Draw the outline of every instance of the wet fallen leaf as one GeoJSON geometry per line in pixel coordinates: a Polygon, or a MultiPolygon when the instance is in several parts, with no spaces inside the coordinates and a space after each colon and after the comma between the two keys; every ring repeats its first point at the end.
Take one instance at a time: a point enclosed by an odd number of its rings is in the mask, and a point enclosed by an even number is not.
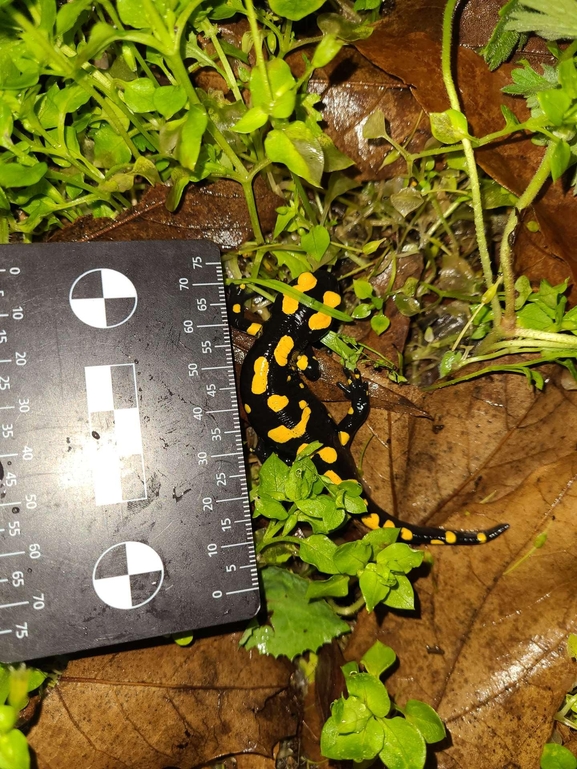
{"type": "Polygon", "coordinates": [[[43,703],[40,720],[30,731],[29,740],[36,756],[38,769],[61,767],[90,767],[94,769],[164,769],[189,769],[235,753],[252,753],[271,758],[276,742],[297,732],[298,707],[289,683],[291,668],[288,663],[238,649],[238,633],[201,639],[186,649],[170,644],[76,659],[70,662],[58,685],[50,691],[43,703]]]}
{"type": "Polygon", "coordinates": [[[574,587],[577,576],[577,539],[574,513],[576,502],[577,457],[574,436],[577,430],[577,393],[565,391],[553,377],[544,393],[532,393],[522,378],[497,376],[426,395],[421,403],[434,418],[434,422],[374,412],[356,443],[361,447],[371,433],[376,435],[365,452],[365,478],[379,502],[405,519],[456,528],[483,528],[504,520],[512,528],[492,544],[475,548],[433,548],[434,567],[416,582],[419,609],[414,616],[362,614],[345,652],[347,659],[358,659],[377,638],[395,648],[401,664],[388,683],[400,704],[414,696],[437,707],[449,730],[452,743],[436,755],[439,769],[491,769],[538,767],[541,749],[553,730],[553,717],[574,680],[577,665],[567,657],[565,647],[568,634],[577,630],[577,601],[574,587]],[[543,531],[548,532],[545,545],[511,570],[543,531]]]}
{"type": "MultiPolygon", "coordinates": [[[[190,185],[185,192],[181,205],[174,213],[169,212],[164,205],[170,188],[160,185],[149,188],[135,207],[124,212],[115,220],[84,216],[50,236],[50,241],[76,241],[81,242],[102,240],[119,241],[145,240],[208,239],[216,243],[224,250],[235,248],[253,236],[243,191],[239,184],[229,180],[219,180],[210,184],[190,185]]],[[[262,179],[258,178],[254,187],[262,230],[267,233],[273,229],[276,218],[275,208],[283,202],[273,194],[262,179]]]]}
{"type": "MultiPolygon", "coordinates": [[[[358,50],[374,64],[411,86],[414,96],[427,113],[443,111],[449,106],[441,73],[441,23],[444,0],[407,0],[396,5],[383,21],[379,23],[371,37],[356,44],[358,50]]],[[[523,100],[503,95],[500,90],[510,81],[511,63],[491,73],[483,60],[467,45],[478,45],[488,37],[491,25],[488,21],[496,18],[496,2],[486,9],[485,0],[476,0],[466,5],[465,21],[461,29],[461,42],[456,51],[456,77],[464,111],[475,136],[483,136],[503,127],[501,104],[505,104],[522,119],[527,115],[523,100]],[[471,38],[471,42],[462,39],[467,35],[471,38]]],[[[535,206],[536,215],[551,251],[565,260],[574,277],[577,271],[573,245],[577,236],[577,199],[559,183],[549,185],[535,206]]],[[[539,164],[543,150],[524,137],[486,147],[476,153],[477,160],[483,169],[501,184],[517,194],[523,191],[539,164]]],[[[535,46],[527,55],[535,61],[545,60],[545,54],[535,46]]]]}

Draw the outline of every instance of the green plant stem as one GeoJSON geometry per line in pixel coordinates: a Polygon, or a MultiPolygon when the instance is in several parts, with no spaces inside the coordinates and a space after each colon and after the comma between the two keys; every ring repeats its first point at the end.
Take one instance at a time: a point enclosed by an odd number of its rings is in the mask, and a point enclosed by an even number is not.
{"type": "Polygon", "coordinates": [[[347,606],[342,607],[337,604],[332,600],[328,600],[334,612],[340,616],[347,617],[356,615],[363,607],[366,603],[365,598],[361,595],[355,602],[347,606]]]}
{"type": "MultiPolygon", "coordinates": [[[[476,234],[483,273],[487,290],[492,287],[494,281],[489,250],[486,237],[483,210],[478,172],[472,143],[469,138],[463,137],[462,143],[467,165],[467,169],[470,181],[476,234]]],[[[442,44],[442,67],[443,79],[451,107],[455,110],[461,111],[460,102],[452,74],[451,63],[454,13],[460,0],[448,0],[444,10],[442,44]]],[[[496,295],[491,302],[495,327],[499,328],[501,319],[501,307],[496,295]]]]}
{"type": "Polygon", "coordinates": [[[211,41],[222,65],[226,80],[228,85],[235,97],[237,101],[242,102],[243,100],[241,92],[238,86],[237,81],[229,61],[225,54],[215,30],[215,26],[208,22],[204,22],[201,29],[211,41]]]}
{"type": "Polygon", "coordinates": [[[8,217],[4,216],[0,216],[0,244],[9,244],[9,224],[8,217]]]}
{"type": "Polygon", "coordinates": [[[245,4],[246,12],[250,27],[253,40],[256,62],[257,66],[259,70],[267,93],[267,99],[272,104],[272,92],[262,48],[262,42],[261,31],[258,25],[253,0],[245,0],[245,4]]]}
{"type": "Polygon", "coordinates": [[[551,160],[556,144],[551,142],[548,146],[539,166],[533,177],[511,212],[506,223],[502,237],[500,251],[500,263],[504,280],[505,304],[504,328],[506,336],[517,335],[515,312],[515,279],[513,269],[513,258],[511,244],[518,222],[517,211],[521,212],[531,205],[549,177],[551,169],[551,160]]]}

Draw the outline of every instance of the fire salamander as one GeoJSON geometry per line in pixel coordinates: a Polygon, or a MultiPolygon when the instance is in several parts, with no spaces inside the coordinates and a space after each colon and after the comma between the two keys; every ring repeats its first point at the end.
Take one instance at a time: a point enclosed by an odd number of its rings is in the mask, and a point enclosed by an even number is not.
{"type": "MultiPolygon", "coordinates": [[[[347,415],[336,425],[325,407],[313,394],[301,379],[301,374],[312,380],[320,376],[319,366],[311,348],[325,335],[333,320],[328,314],[313,310],[288,295],[278,295],[272,307],[271,316],[265,325],[248,321],[243,314],[243,291],[238,289],[232,300],[231,323],[256,338],[245,359],[240,378],[240,395],[251,424],[266,450],[274,451],[282,458],[291,462],[308,443],[319,440],[324,446],[312,457],[317,469],[336,484],[347,479],[357,479],[356,467],[348,448],[355,434],[367,417],[369,409],[368,389],[357,371],[349,378],[347,386],[341,386],[351,403],[347,415]]],[[[361,520],[369,528],[396,527],[400,529],[400,540],[417,544],[471,545],[485,543],[496,538],[508,528],[508,524],[500,524],[485,531],[457,531],[413,525],[396,519],[377,506],[371,499],[366,499],[368,510],[361,520]]],[[[341,302],[336,279],[324,270],[315,274],[304,272],[293,285],[300,291],[332,308],[337,308],[341,302]]]]}

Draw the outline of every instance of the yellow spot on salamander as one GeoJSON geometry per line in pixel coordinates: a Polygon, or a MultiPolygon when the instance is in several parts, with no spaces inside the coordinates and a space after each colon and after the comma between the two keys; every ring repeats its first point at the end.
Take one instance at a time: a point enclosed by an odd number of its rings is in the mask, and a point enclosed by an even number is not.
{"type": "Polygon", "coordinates": [[[444,545],[445,543],[443,540],[439,539],[432,539],[430,542],[430,544],[435,545],[444,545]]]}
{"type": "Polygon", "coordinates": [[[364,516],[361,519],[364,525],[368,528],[373,530],[379,528],[379,517],[376,513],[372,513],[372,514],[364,516]]]}
{"type": "Polygon", "coordinates": [[[290,315],[294,314],[298,310],[299,306],[299,302],[292,297],[285,295],[282,302],[282,310],[285,314],[290,315]]]}
{"type": "Polygon", "coordinates": [[[354,410],[352,407],[348,409],[347,413],[348,415],[352,415],[354,414],[354,410]]]}
{"type": "Polygon", "coordinates": [[[486,543],[487,541],[487,535],[483,532],[479,532],[477,535],[477,541],[480,543],[486,543]]]}
{"type": "Polygon", "coordinates": [[[306,442],[304,443],[303,443],[298,447],[297,452],[296,451],[297,456],[310,444],[306,442]]]}
{"type": "Polygon", "coordinates": [[[237,314],[241,313],[241,306],[239,303],[235,303],[232,308],[234,313],[237,314]]]}
{"type": "Polygon", "coordinates": [[[310,407],[307,407],[303,410],[301,418],[297,424],[291,428],[281,425],[268,431],[268,436],[274,443],[286,443],[293,439],[302,437],[306,431],[308,422],[310,418],[311,412],[310,407]]]}
{"type": "Polygon", "coordinates": [[[254,322],[254,323],[249,324],[251,325],[247,328],[247,332],[249,335],[256,336],[262,329],[262,324],[254,322]]]}
{"type": "Polygon", "coordinates": [[[325,462],[329,464],[336,462],[337,458],[337,453],[335,449],[331,447],[323,447],[318,453],[321,459],[325,462]]]}
{"type": "Polygon", "coordinates": [[[294,340],[288,335],[282,336],[274,350],[274,357],[279,366],[286,366],[288,362],[288,358],[294,346],[294,340]]]}
{"type": "Polygon", "coordinates": [[[272,411],[277,412],[281,411],[283,409],[288,405],[289,401],[288,397],[281,395],[270,395],[267,400],[267,404],[272,411]]]}
{"type": "Polygon", "coordinates": [[[335,308],[341,303],[341,296],[334,292],[330,291],[326,291],[323,295],[323,303],[330,307],[335,308]]]}
{"type": "Polygon", "coordinates": [[[383,528],[396,528],[395,523],[393,520],[389,519],[387,519],[383,525],[383,528]]]}
{"type": "Polygon", "coordinates": [[[314,331],[324,329],[329,327],[332,322],[332,318],[328,315],[321,312],[317,312],[310,317],[308,321],[309,328],[314,331]]]}
{"type": "Polygon", "coordinates": [[[315,287],[317,283],[317,280],[312,273],[308,272],[303,272],[298,278],[296,287],[303,292],[309,291],[315,287]]]}
{"type": "Polygon", "coordinates": [[[343,482],[339,475],[332,470],[328,470],[323,474],[327,477],[328,477],[331,482],[337,485],[343,482]]]}
{"type": "Polygon", "coordinates": [[[268,360],[263,356],[259,356],[254,363],[254,373],[251,386],[251,391],[255,394],[262,394],[266,391],[267,385],[269,366],[268,360]]]}
{"type": "Polygon", "coordinates": [[[455,544],[457,540],[457,537],[455,533],[451,531],[447,531],[445,535],[445,540],[447,544],[455,544]]]}
{"type": "Polygon", "coordinates": [[[308,358],[307,356],[303,354],[304,355],[299,355],[297,359],[297,364],[296,364],[299,369],[305,371],[308,366],[308,358]]]}
{"type": "Polygon", "coordinates": [[[400,529],[400,538],[405,541],[411,541],[413,538],[413,532],[408,529],[404,527],[400,529]]]}
{"type": "Polygon", "coordinates": [[[338,435],[339,439],[340,442],[342,446],[346,446],[350,439],[350,434],[344,431],[339,431],[338,435]]]}
{"type": "Polygon", "coordinates": [[[304,409],[308,404],[306,400],[302,400],[300,401],[299,402],[299,407],[302,409],[304,409]]]}
{"type": "Polygon", "coordinates": [[[248,414],[250,414],[252,410],[250,406],[248,404],[244,404],[245,412],[248,414]]]}

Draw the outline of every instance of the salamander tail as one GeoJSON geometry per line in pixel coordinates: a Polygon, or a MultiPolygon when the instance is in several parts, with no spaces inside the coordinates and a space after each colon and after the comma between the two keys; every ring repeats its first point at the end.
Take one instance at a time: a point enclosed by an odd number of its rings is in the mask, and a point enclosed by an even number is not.
{"type": "Polygon", "coordinates": [[[499,524],[489,529],[476,531],[462,531],[432,527],[420,526],[407,523],[393,517],[383,511],[371,512],[360,519],[370,529],[395,527],[400,529],[399,541],[416,545],[424,544],[441,545],[476,545],[486,543],[497,538],[509,528],[509,524],[505,523],[499,524]]]}

